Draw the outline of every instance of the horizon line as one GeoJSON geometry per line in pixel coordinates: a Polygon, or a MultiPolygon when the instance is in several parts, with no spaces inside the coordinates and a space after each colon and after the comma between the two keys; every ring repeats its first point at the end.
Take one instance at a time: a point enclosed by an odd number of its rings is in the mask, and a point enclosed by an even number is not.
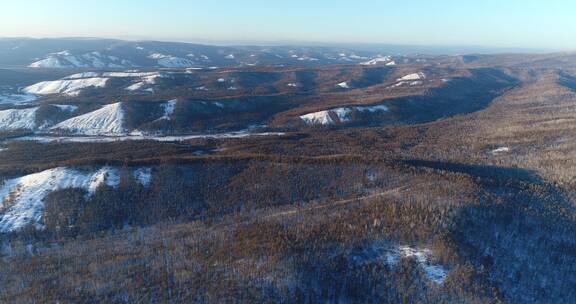
{"type": "Polygon", "coordinates": [[[151,42],[174,43],[180,43],[221,46],[316,46],[320,47],[325,46],[354,46],[375,47],[418,48],[433,49],[437,50],[444,49],[467,49],[471,50],[475,49],[478,51],[483,50],[492,53],[498,52],[507,53],[512,53],[516,52],[525,53],[553,53],[574,52],[574,49],[554,48],[541,48],[514,46],[487,46],[468,44],[456,45],[458,44],[430,44],[408,43],[378,42],[367,42],[325,41],[303,40],[227,40],[211,39],[193,38],[167,39],[149,38],[127,37],[81,36],[0,36],[0,39],[31,39],[40,40],[45,39],[80,40],[84,39],[103,40],[114,40],[132,42],[151,42]]]}

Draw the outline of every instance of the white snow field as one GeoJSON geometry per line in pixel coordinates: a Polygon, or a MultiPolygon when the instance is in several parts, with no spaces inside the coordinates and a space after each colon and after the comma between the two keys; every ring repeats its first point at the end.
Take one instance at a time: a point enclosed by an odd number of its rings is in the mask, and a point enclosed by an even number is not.
{"type": "Polygon", "coordinates": [[[107,185],[113,187],[119,186],[119,176],[116,169],[108,167],[92,172],[87,172],[63,167],[59,167],[13,179],[6,180],[0,188],[0,233],[5,233],[19,230],[30,224],[35,224],[37,229],[43,229],[40,222],[46,196],[52,192],[69,188],[76,188],[86,190],[88,196],[92,195],[100,185],[107,185]]]}

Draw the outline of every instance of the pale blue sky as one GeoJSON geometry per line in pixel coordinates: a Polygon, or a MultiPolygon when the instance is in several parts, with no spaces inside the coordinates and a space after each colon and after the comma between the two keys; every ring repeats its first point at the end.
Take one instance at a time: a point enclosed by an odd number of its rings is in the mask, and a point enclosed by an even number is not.
{"type": "Polygon", "coordinates": [[[95,1],[75,0],[3,0],[0,4],[0,36],[67,37],[80,36],[188,41],[289,41],[356,42],[430,45],[469,45],[491,47],[504,47],[566,49],[576,49],[576,0],[407,0],[290,0],[286,1],[260,0],[102,0],[95,1]]]}

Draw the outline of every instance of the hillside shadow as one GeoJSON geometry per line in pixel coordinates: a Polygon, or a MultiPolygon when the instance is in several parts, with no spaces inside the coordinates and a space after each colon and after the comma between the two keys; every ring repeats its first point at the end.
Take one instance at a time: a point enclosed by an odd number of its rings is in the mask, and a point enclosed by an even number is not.
{"type": "Polygon", "coordinates": [[[379,105],[385,105],[389,111],[353,111],[351,121],[337,126],[337,128],[356,127],[373,127],[389,125],[405,125],[426,123],[449,117],[477,112],[486,108],[498,97],[518,84],[518,80],[497,69],[484,68],[472,70],[470,77],[456,78],[450,80],[440,87],[429,89],[424,95],[395,98],[382,101],[379,105]]]}
{"type": "Polygon", "coordinates": [[[558,82],[558,84],[559,84],[574,91],[576,91],[576,77],[570,75],[565,73],[560,73],[560,78],[558,82]]]}
{"type": "Polygon", "coordinates": [[[427,168],[451,172],[468,174],[473,177],[479,178],[484,185],[502,184],[505,183],[518,182],[538,184],[544,184],[543,180],[538,175],[535,171],[519,168],[513,168],[488,165],[475,165],[450,162],[421,160],[416,159],[412,160],[404,160],[400,163],[415,167],[427,168]]]}
{"type": "Polygon", "coordinates": [[[576,275],[571,268],[564,266],[576,264],[576,226],[573,220],[576,213],[570,201],[561,190],[538,176],[534,171],[516,168],[509,168],[485,165],[473,165],[445,162],[418,160],[402,161],[406,165],[443,171],[467,174],[475,178],[482,186],[484,191],[478,194],[482,201],[477,204],[467,204],[457,209],[449,232],[460,251],[460,254],[473,264],[476,269],[482,269],[491,279],[492,283],[507,300],[514,303],[566,303],[575,297],[574,292],[566,292],[576,286],[576,275]]]}

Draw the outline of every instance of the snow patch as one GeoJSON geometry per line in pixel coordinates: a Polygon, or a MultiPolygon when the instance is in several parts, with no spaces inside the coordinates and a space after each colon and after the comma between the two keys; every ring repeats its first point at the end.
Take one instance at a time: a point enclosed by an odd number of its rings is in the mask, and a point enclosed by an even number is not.
{"type": "Polygon", "coordinates": [[[362,264],[379,261],[391,267],[396,267],[401,258],[414,259],[422,269],[425,277],[431,282],[439,285],[443,284],[449,271],[441,265],[431,263],[432,251],[426,248],[418,248],[407,246],[391,246],[387,244],[379,242],[377,242],[356,252],[355,252],[350,256],[350,260],[357,265],[362,264]]]}
{"type": "Polygon", "coordinates": [[[382,56],[384,57],[379,57],[360,63],[360,65],[370,65],[387,64],[387,65],[392,62],[393,62],[391,57],[389,56],[382,56]]]}
{"type": "Polygon", "coordinates": [[[400,246],[398,249],[400,256],[407,258],[414,258],[423,269],[425,274],[426,278],[433,282],[437,284],[442,284],[447,276],[447,271],[443,267],[439,265],[435,265],[431,264],[429,260],[432,252],[428,249],[420,249],[407,246],[400,246]]]}
{"type": "Polygon", "coordinates": [[[508,147],[500,147],[491,151],[492,154],[498,154],[510,152],[510,148],[508,147]]]}
{"type": "Polygon", "coordinates": [[[161,105],[164,112],[162,117],[161,117],[157,120],[171,120],[170,116],[174,113],[176,107],[177,101],[178,100],[174,99],[162,104],[163,105],[161,105]]]}
{"type": "Polygon", "coordinates": [[[163,78],[169,77],[170,76],[164,74],[158,73],[140,73],[140,77],[139,81],[125,88],[125,90],[132,91],[138,91],[140,90],[149,91],[153,92],[153,88],[150,88],[144,89],[145,87],[156,84],[158,79],[163,78]]]}
{"type": "Polygon", "coordinates": [[[100,73],[94,72],[82,72],[84,73],[79,73],[68,76],[63,79],[74,79],[89,78],[100,77],[101,75],[100,73]]]}
{"type": "Polygon", "coordinates": [[[57,107],[58,108],[63,111],[69,112],[73,112],[77,110],[78,108],[78,106],[72,105],[64,105],[52,104],[51,106],[57,107]]]}
{"type": "Polygon", "coordinates": [[[169,57],[169,55],[165,55],[160,53],[153,53],[148,56],[148,58],[153,59],[160,59],[164,58],[169,57]]]}
{"type": "Polygon", "coordinates": [[[350,87],[348,83],[349,82],[343,82],[336,85],[339,87],[345,89],[350,89],[350,87]]]}
{"type": "Polygon", "coordinates": [[[388,87],[389,88],[395,88],[405,86],[420,86],[424,84],[422,81],[401,81],[397,83],[388,87]]]}
{"type": "Polygon", "coordinates": [[[147,84],[146,82],[142,81],[137,83],[136,83],[129,86],[125,88],[125,90],[132,91],[138,91],[143,89],[147,84]]]}
{"type": "Polygon", "coordinates": [[[133,175],[135,179],[137,182],[147,188],[150,184],[152,176],[152,168],[146,167],[148,168],[139,168],[135,170],[134,169],[133,175]]]}
{"type": "Polygon", "coordinates": [[[426,77],[425,73],[419,72],[418,73],[414,73],[406,75],[398,79],[398,81],[408,81],[425,79],[426,77]]]}

